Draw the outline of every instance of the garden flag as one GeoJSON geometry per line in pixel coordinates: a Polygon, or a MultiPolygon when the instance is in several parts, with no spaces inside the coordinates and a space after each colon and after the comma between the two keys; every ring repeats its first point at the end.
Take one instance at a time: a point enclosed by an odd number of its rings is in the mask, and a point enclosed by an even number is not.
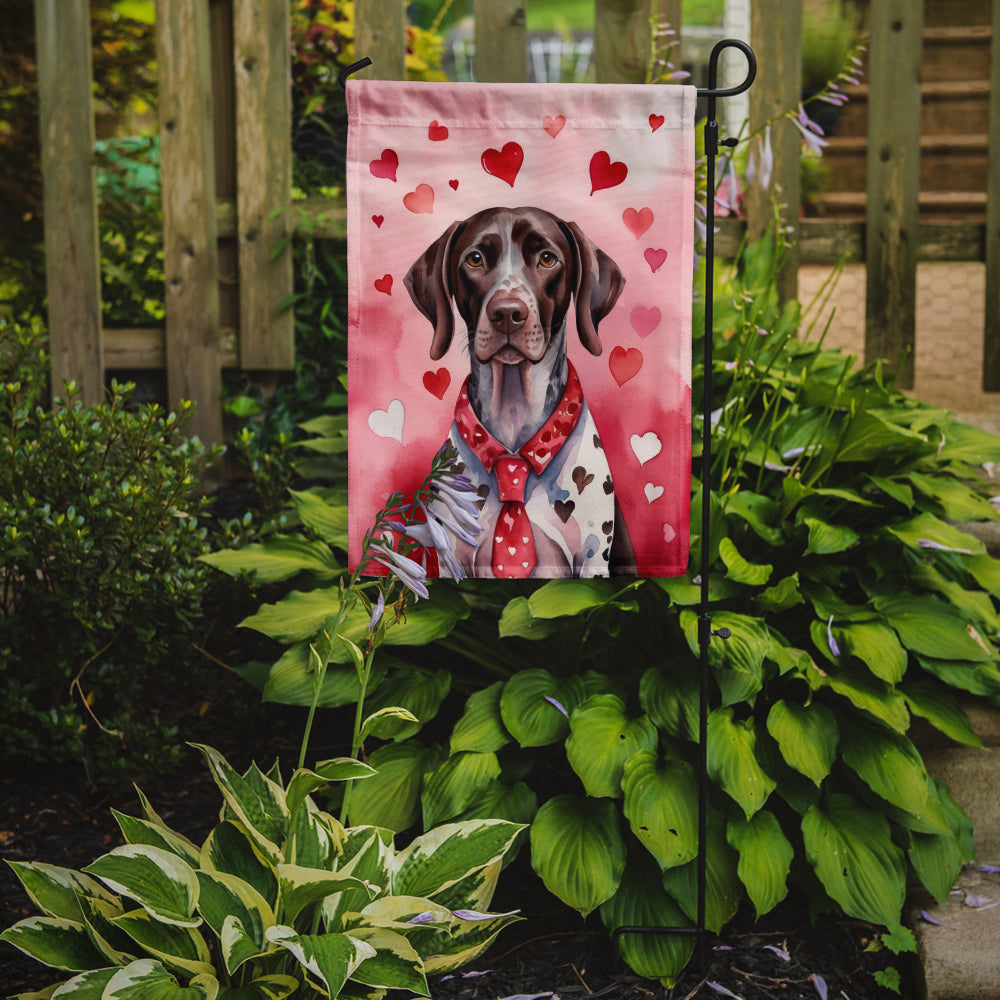
{"type": "Polygon", "coordinates": [[[691,480],[691,321],[694,225],[694,88],[675,86],[412,83],[348,81],[349,399],[350,566],[357,567],[364,534],[393,490],[414,491],[445,442],[457,451],[456,469],[478,493],[479,532],[474,541],[450,538],[463,573],[474,577],[679,576],[687,569],[691,480]]]}

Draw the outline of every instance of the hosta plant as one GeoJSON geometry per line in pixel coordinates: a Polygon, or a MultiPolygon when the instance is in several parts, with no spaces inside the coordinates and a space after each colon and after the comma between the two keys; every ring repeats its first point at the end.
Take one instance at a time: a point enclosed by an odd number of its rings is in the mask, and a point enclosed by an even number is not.
{"type": "Polygon", "coordinates": [[[397,850],[391,831],[373,826],[346,827],[317,807],[312,794],[330,782],[370,779],[372,768],[352,758],[340,758],[297,770],[285,784],[275,766],[267,774],[254,765],[241,775],[216,750],[201,746],[224,802],[219,822],[200,846],[167,826],[141,794],[142,819],[115,813],[126,841],[79,872],[42,863],[12,862],[11,866],[41,913],[5,929],[0,938],[65,975],[61,985],[31,996],[89,1000],[275,1000],[286,997],[380,998],[393,988],[428,997],[427,975],[453,969],[476,957],[517,914],[487,913],[502,862],[522,827],[500,820],[446,824],[397,850]]]}

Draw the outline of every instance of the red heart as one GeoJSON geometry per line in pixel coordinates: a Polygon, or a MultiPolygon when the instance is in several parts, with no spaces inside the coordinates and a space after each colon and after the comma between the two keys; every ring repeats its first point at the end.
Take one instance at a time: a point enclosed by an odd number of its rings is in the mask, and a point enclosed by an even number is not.
{"type": "Polygon", "coordinates": [[[654,273],[660,268],[667,258],[668,255],[666,250],[661,248],[647,248],[644,252],[644,257],[654,273]]]}
{"type": "Polygon", "coordinates": [[[609,365],[611,373],[619,387],[639,373],[643,365],[643,357],[640,351],[636,349],[626,349],[619,346],[612,349],[609,358],[609,365]]]}
{"type": "Polygon", "coordinates": [[[430,185],[421,182],[415,190],[405,195],[403,199],[404,205],[408,210],[416,214],[429,214],[433,212],[434,200],[434,192],[430,185]]]}
{"type": "Polygon", "coordinates": [[[543,127],[553,139],[561,132],[566,123],[566,119],[562,114],[554,117],[549,116],[545,116],[543,120],[543,127]]]}
{"type": "Polygon", "coordinates": [[[662,126],[665,120],[663,115],[650,114],[648,120],[652,131],[654,132],[662,126]]]}
{"type": "Polygon", "coordinates": [[[439,399],[443,399],[444,394],[450,386],[451,378],[450,371],[446,368],[440,368],[436,372],[426,371],[423,375],[423,385],[428,391],[439,399]]]}
{"type": "Polygon", "coordinates": [[[448,182],[450,187],[454,190],[458,190],[459,182],[457,179],[453,179],[448,182]]]}
{"type": "Polygon", "coordinates": [[[391,296],[391,294],[393,279],[391,274],[386,274],[381,278],[374,281],[375,290],[391,296]]]}
{"type": "Polygon", "coordinates": [[[380,215],[372,215],[372,220],[376,226],[376,227],[380,228],[384,221],[384,216],[380,215]]]}
{"type": "Polygon", "coordinates": [[[428,137],[430,141],[443,141],[447,139],[449,134],[447,127],[439,125],[438,120],[432,120],[428,128],[428,137]]]}
{"type": "Polygon", "coordinates": [[[658,307],[647,308],[640,306],[635,306],[630,313],[630,323],[640,337],[645,338],[658,326],[661,320],[661,313],[658,307]]]}
{"type": "Polygon", "coordinates": [[[644,207],[638,210],[631,208],[627,208],[624,212],[622,218],[627,229],[638,239],[650,228],[654,220],[654,215],[651,209],[644,207]]]}
{"type": "Polygon", "coordinates": [[[370,171],[374,177],[388,179],[394,182],[396,181],[396,173],[399,161],[396,152],[391,149],[385,149],[382,154],[380,159],[370,161],[370,171]]]}
{"type": "Polygon", "coordinates": [[[592,186],[591,195],[599,190],[620,185],[626,178],[629,168],[622,162],[612,162],[609,155],[606,151],[599,151],[591,158],[589,170],[592,186]]]}
{"type": "Polygon", "coordinates": [[[515,179],[522,165],[524,156],[522,147],[517,143],[512,141],[503,145],[502,150],[488,149],[482,154],[481,160],[484,170],[488,173],[499,178],[513,187],[515,179]]]}

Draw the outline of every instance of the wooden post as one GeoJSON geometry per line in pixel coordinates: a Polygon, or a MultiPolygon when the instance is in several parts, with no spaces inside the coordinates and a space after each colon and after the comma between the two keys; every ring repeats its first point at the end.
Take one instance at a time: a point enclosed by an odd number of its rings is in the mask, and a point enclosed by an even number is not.
{"type": "MultiPolygon", "coordinates": [[[[648,77],[653,41],[654,24],[662,20],[668,21],[679,42],[681,33],[681,0],[595,0],[595,64],[597,81],[601,83],[645,83],[648,77]]],[[[680,44],[671,55],[675,68],[680,69],[680,44]]]]}
{"type": "Polygon", "coordinates": [[[51,383],[53,395],[63,395],[63,381],[75,381],[80,388],[80,400],[88,405],[100,402],[105,392],[101,328],[100,272],[93,125],[91,38],[88,0],[35,0],[41,151],[44,191],[44,221],[49,337],[52,360],[51,383]]]}
{"type": "MultiPolygon", "coordinates": [[[[778,205],[778,226],[792,229],[793,244],[776,279],[780,301],[795,299],[798,293],[798,270],[800,261],[799,230],[801,132],[782,114],[797,107],[801,99],[801,62],[802,6],[799,0],[760,0],[751,6],[751,40],[760,69],[754,86],[749,90],[750,132],[754,133],[775,118],[770,130],[774,167],[766,189],[762,186],[759,174],[747,194],[748,235],[752,241],[761,238],[775,219],[775,204],[778,205]]],[[[740,123],[734,121],[726,131],[735,134],[740,123]]],[[[752,140],[759,151],[762,137],[752,140]]]]}
{"type": "Polygon", "coordinates": [[[294,291],[289,216],[292,165],[291,138],[290,8],[287,0],[244,0],[233,5],[234,63],[236,87],[237,213],[240,300],[239,329],[240,364],[243,369],[293,369],[295,361],[293,312],[282,305],[294,291]],[[276,247],[284,242],[284,248],[275,254],[276,247]]]}
{"type": "Polygon", "coordinates": [[[907,0],[872,0],[870,11],[869,110],[867,168],[866,263],[867,274],[865,360],[885,359],[893,370],[900,369],[899,387],[912,388],[915,368],[916,272],[918,244],[922,29],[923,4],[907,0]]]}
{"type": "Polygon", "coordinates": [[[989,392],[1000,391],[1000,0],[994,0],[992,7],[991,76],[990,89],[986,232],[985,249],[986,272],[984,348],[983,357],[983,390],[989,392]]]}
{"type": "Polygon", "coordinates": [[[475,0],[474,7],[475,33],[475,54],[474,73],[477,82],[524,82],[527,78],[527,42],[524,0],[475,0]]]}
{"type": "Polygon", "coordinates": [[[358,59],[366,56],[372,59],[373,65],[359,72],[356,76],[384,80],[402,80],[406,79],[405,60],[405,29],[406,25],[405,0],[364,0],[355,4],[355,54],[358,59]]]}
{"type": "Polygon", "coordinates": [[[208,443],[219,443],[223,438],[220,377],[218,266],[208,0],[160,0],[157,6],[156,34],[159,81],[162,195],[164,222],[164,265],[166,281],[166,342],[168,397],[171,404],[185,398],[197,404],[191,431],[208,443]]]}

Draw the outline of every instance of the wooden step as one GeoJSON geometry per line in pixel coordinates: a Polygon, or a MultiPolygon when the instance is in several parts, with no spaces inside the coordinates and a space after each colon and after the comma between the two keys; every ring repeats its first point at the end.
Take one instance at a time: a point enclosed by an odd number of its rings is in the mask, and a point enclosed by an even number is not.
{"type": "Polygon", "coordinates": [[[925,28],[923,35],[923,51],[921,65],[921,78],[926,83],[965,80],[988,80],[990,75],[990,51],[992,31],[989,25],[964,26],[942,26],[925,28]]]}
{"type": "MultiPolygon", "coordinates": [[[[981,223],[985,219],[986,192],[936,192],[922,191],[919,195],[919,217],[924,220],[943,220],[981,223]]],[[[829,192],[818,196],[814,199],[825,217],[845,219],[864,220],[866,215],[867,195],[862,191],[848,192],[829,192]]]]}

